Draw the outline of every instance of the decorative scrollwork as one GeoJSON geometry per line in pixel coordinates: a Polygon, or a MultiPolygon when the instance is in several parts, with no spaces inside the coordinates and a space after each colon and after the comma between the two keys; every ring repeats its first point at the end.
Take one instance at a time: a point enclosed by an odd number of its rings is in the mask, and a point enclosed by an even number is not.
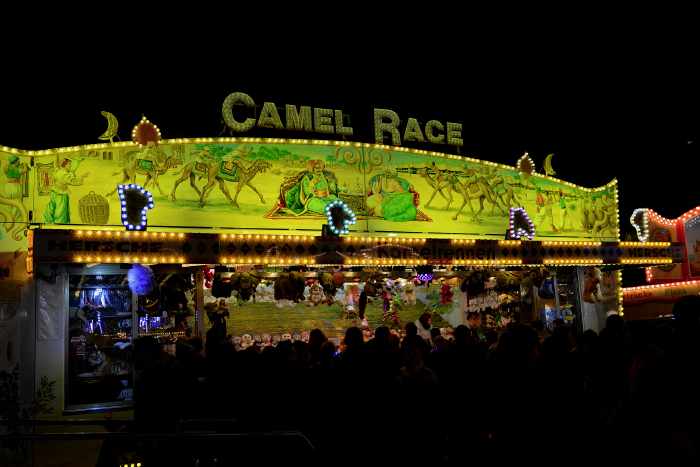
{"type": "Polygon", "coordinates": [[[368,151],[366,156],[366,160],[367,170],[369,172],[378,167],[380,167],[386,163],[391,161],[391,152],[387,149],[383,149],[373,148],[368,151]]]}
{"type": "Polygon", "coordinates": [[[355,147],[342,146],[337,148],[335,156],[337,161],[341,161],[345,162],[349,166],[359,166],[361,159],[361,154],[359,149],[355,147]]]}

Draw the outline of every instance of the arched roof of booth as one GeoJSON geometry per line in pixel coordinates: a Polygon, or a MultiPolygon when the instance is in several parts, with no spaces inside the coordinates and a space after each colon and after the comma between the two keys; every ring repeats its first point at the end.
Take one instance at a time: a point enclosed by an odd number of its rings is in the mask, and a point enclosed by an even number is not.
{"type": "MultiPolygon", "coordinates": [[[[511,166],[475,158],[476,157],[458,155],[399,146],[383,145],[367,143],[318,139],[296,139],[274,138],[240,137],[200,137],[198,138],[180,138],[161,140],[160,144],[252,144],[250,143],[305,145],[336,146],[347,146],[365,148],[374,148],[420,155],[471,162],[504,169],[517,170],[515,165],[511,166]]],[[[63,152],[74,152],[100,150],[100,149],[138,147],[137,143],[130,141],[125,142],[101,143],[37,150],[26,150],[8,147],[0,145],[0,151],[21,156],[50,156],[63,152]]],[[[617,179],[614,178],[606,184],[598,187],[586,187],[533,171],[531,176],[564,184],[572,188],[585,191],[600,191],[617,185],[617,179]]]]}

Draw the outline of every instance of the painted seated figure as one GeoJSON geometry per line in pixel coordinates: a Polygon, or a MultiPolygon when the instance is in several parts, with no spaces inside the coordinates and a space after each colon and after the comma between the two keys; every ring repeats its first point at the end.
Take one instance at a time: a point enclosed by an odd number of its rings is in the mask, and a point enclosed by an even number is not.
{"type": "Polygon", "coordinates": [[[318,160],[310,161],[310,170],[304,171],[297,175],[284,180],[280,188],[279,206],[287,209],[296,215],[311,214],[324,214],[326,205],[338,198],[337,178],[332,172],[325,170],[325,162],[318,160]]]}
{"type": "Polygon", "coordinates": [[[367,200],[367,208],[370,215],[382,217],[386,220],[393,221],[411,221],[416,220],[417,212],[417,208],[419,197],[411,184],[406,180],[400,177],[395,173],[388,170],[383,173],[375,175],[369,180],[369,190],[367,200]]]}

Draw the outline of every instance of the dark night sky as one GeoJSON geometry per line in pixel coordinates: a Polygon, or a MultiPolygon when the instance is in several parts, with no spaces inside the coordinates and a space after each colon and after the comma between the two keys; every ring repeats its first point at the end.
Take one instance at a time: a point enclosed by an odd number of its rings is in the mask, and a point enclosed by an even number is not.
{"type": "MultiPolygon", "coordinates": [[[[119,118],[121,139],[128,139],[130,130],[143,113],[161,128],[164,138],[218,136],[221,130],[220,109],[224,97],[232,91],[246,91],[260,104],[267,99],[277,103],[339,108],[350,114],[357,140],[372,142],[372,107],[392,108],[405,118],[450,120],[463,123],[465,144],[462,154],[512,165],[524,151],[528,151],[540,170],[545,154],[555,152],[553,164],[559,178],[586,186],[599,186],[616,177],[620,184],[622,233],[628,231],[628,217],[635,207],[651,207],[667,217],[675,217],[700,203],[698,179],[700,82],[695,54],[691,60],[682,50],[652,42],[629,46],[630,42],[612,44],[604,42],[557,50],[507,46],[504,50],[460,55],[456,61],[448,54],[428,51],[406,58],[391,54],[373,54],[367,50],[344,50],[342,57],[320,52],[318,61],[305,52],[273,58],[261,53],[249,58],[226,49],[209,55],[193,51],[180,55],[181,62],[168,61],[179,53],[175,45],[169,54],[159,50],[157,62],[105,57],[90,53],[77,55],[64,47],[43,49],[40,54],[21,54],[16,63],[10,58],[0,85],[0,145],[29,149],[96,143],[106,124],[99,111],[109,110],[119,118]]],[[[286,137],[286,133],[257,131],[249,135],[286,137]]]]}

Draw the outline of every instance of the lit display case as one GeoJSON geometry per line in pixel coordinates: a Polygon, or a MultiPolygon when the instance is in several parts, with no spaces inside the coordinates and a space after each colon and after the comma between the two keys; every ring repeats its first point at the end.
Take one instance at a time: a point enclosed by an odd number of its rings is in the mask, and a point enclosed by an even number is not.
{"type": "Polygon", "coordinates": [[[68,319],[65,391],[65,411],[96,410],[131,406],[133,398],[134,376],[133,358],[134,298],[128,286],[126,271],[117,269],[93,270],[86,268],[79,272],[70,272],[68,278],[68,319]]]}

